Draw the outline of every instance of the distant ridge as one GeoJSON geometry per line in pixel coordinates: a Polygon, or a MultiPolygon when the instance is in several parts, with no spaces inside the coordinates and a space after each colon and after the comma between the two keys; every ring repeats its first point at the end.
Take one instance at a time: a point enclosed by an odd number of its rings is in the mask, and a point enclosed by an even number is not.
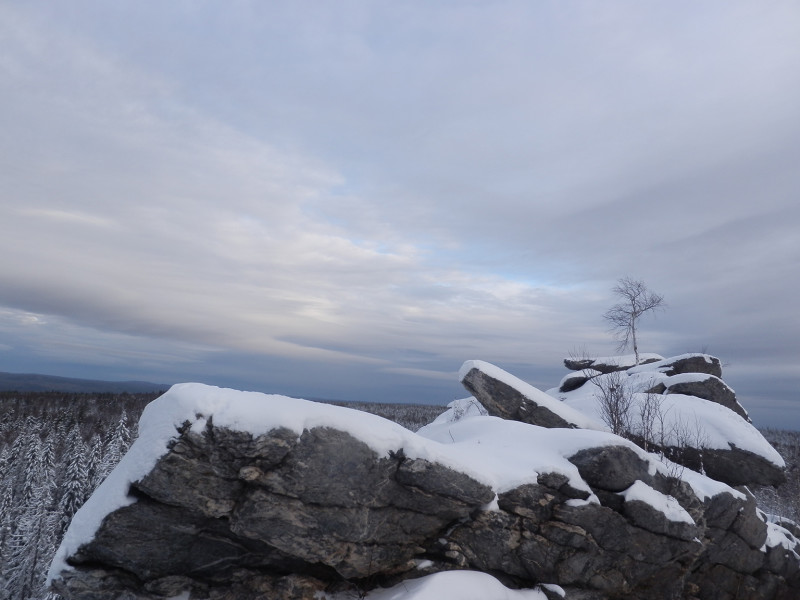
{"type": "Polygon", "coordinates": [[[140,393],[162,391],[169,389],[170,385],[139,381],[108,381],[72,378],[37,374],[0,372],[0,391],[38,392],[55,391],[78,393],[140,393]]]}

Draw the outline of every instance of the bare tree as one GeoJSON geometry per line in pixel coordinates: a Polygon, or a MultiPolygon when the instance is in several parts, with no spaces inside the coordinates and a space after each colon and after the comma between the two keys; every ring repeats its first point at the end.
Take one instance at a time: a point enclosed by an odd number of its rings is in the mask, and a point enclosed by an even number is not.
{"type": "Polygon", "coordinates": [[[640,396],[640,400],[638,405],[639,427],[637,433],[641,438],[641,445],[645,451],[651,452],[655,448],[665,447],[665,412],[662,408],[663,404],[663,395],[647,391],[640,396]]]}
{"type": "Polygon", "coordinates": [[[591,381],[598,389],[597,400],[598,398],[600,417],[614,434],[626,437],[630,436],[631,426],[631,410],[634,399],[633,395],[623,380],[623,375],[619,370],[609,373],[591,381]]]}
{"type": "Polygon", "coordinates": [[[604,318],[611,324],[611,330],[619,341],[618,350],[623,350],[629,346],[633,347],[636,363],[639,364],[639,356],[637,340],[637,320],[645,313],[664,306],[663,296],[650,291],[643,281],[632,279],[628,277],[619,279],[617,284],[612,290],[617,296],[621,298],[621,302],[613,306],[604,314],[604,318]]]}

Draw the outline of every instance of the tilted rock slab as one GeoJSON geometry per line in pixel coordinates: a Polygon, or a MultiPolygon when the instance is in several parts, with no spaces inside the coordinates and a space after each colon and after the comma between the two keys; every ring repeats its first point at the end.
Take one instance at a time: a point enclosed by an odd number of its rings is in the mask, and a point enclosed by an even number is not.
{"type": "MultiPolygon", "coordinates": [[[[381,584],[444,570],[468,569],[488,571],[508,584],[529,588],[541,582],[562,585],[570,598],[665,599],[688,594],[701,599],[733,598],[744,589],[749,599],[795,598],[800,591],[796,539],[786,530],[763,522],[751,497],[687,471],[680,479],[628,441],[601,432],[544,429],[482,416],[428,428],[425,439],[376,417],[337,407],[325,407],[322,417],[308,411],[302,430],[294,417],[261,433],[237,429],[243,417],[214,420],[207,412],[195,414],[170,435],[165,451],[139,478],[129,480],[154,442],[144,416],[139,438],[121,464],[75,518],[51,570],[54,590],[69,600],[166,599],[188,592],[191,598],[254,600],[258,598],[310,599],[322,591],[362,594],[381,584]],[[508,442],[535,471],[508,473],[508,442]],[[127,500],[105,514],[93,514],[121,492],[127,500]],[[82,530],[96,517],[100,523],[90,537],[82,530]],[[368,424],[370,432],[345,424],[350,421],[368,424]],[[468,458],[460,469],[452,468],[458,455],[468,458]]],[[[258,409],[282,414],[289,403],[266,404],[258,409]]],[[[181,390],[216,399],[205,385],[181,390]]]]}
{"type": "Polygon", "coordinates": [[[602,425],[505,371],[485,361],[471,360],[464,363],[459,372],[461,383],[486,409],[490,415],[548,428],[579,428],[602,429],[602,425]]]}

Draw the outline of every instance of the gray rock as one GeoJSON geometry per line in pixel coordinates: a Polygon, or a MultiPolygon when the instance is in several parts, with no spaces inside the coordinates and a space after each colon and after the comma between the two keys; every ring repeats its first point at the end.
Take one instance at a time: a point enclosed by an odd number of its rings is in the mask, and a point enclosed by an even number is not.
{"type": "Polygon", "coordinates": [[[477,368],[473,368],[462,378],[462,385],[486,408],[490,415],[549,428],[576,428],[575,424],[568,421],[561,416],[524,395],[517,389],[485,373],[477,368]]]}
{"type": "Polygon", "coordinates": [[[566,377],[562,380],[561,384],[558,388],[560,392],[564,393],[572,391],[581,387],[591,378],[587,375],[579,375],[575,375],[566,377]]]}
{"type": "MultiPolygon", "coordinates": [[[[779,486],[786,481],[785,471],[761,456],[739,448],[732,444],[729,449],[703,449],[701,458],[696,459],[697,471],[701,467],[709,477],[728,484],[734,487],[757,485],[779,486]]],[[[686,463],[691,469],[692,461],[686,463]]]]}
{"type": "Polygon", "coordinates": [[[494,491],[464,474],[421,459],[408,460],[400,449],[390,457],[379,457],[367,445],[344,432],[327,428],[308,429],[301,436],[280,428],[260,438],[211,426],[200,435],[185,429],[168,452],[143,479],[133,485],[139,501],[108,514],[91,543],[83,545],[68,561],[83,575],[63,578],[58,585],[64,598],[89,597],[87,589],[96,589],[98,596],[128,593],[135,580],[134,592],[143,598],[170,595],[189,578],[197,587],[221,585],[240,571],[267,570],[329,580],[359,579],[411,570],[425,543],[494,498],[494,491]],[[108,573],[100,578],[93,566],[103,564],[108,573]]]}
{"type": "Polygon", "coordinates": [[[692,396],[711,401],[726,407],[739,415],[747,421],[751,422],[746,410],[739,403],[736,398],[735,392],[719,378],[712,375],[706,379],[701,381],[681,382],[668,385],[665,390],[667,394],[683,394],[692,396]]]}
{"type": "Polygon", "coordinates": [[[567,459],[577,467],[583,479],[593,488],[613,492],[620,492],[627,489],[637,480],[649,480],[649,464],[640,458],[634,450],[623,445],[617,446],[606,446],[582,450],[567,459]]]}
{"type": "Polygon", "coordinates": [[[685,481],[661,474],[653,476],[650,462],[625,444],[584,449],[569,459],[600,502],[563,473],[543,472],[532,482],[498,493],[495,508],[487,508],[496,493],[468,475],[422,459],[406,457],[401,448],[384,457],[345,432],[321,427],[300,434],[278,429],[257,438],[210,425],[202,434],[182,430],[169,451],[131,491],[138,500],[107,515],[93,539],[67,559],[73,567],[54,581],[54,589],[68,600],[164,600],[190,590],[192,597],[212,600],[311,599],[323,591],[361,594],[377,585],[450,569],[484,570],[510,585],[531,587],[540,582],[556,583],[568,590],[568,598],[646,600],[734,598],[744,589],[748,598],[789,598],[800,592],[800,563],[796,555],[779,547],[762,550],[767,531],[751,495],[744,499],[726,491],[702,500],[685,481]],[[674,498],[695,522],[672,521],[649,503],[620,494],[638,481],[674,498]],[[420,558],[427,560],[424,570],[416,568],[420,558]]]}
{"type": "Polygon", "coordinates": [[[632,368],[631,371],[656,370],[664,373],[669,376],[686,373],[700,373],[712,375],[721,379],[722,375],[721,365],[719,359],[710,355],[704,354],[687,354],[649,363],[645,368],[641,365],[632,368]]]}

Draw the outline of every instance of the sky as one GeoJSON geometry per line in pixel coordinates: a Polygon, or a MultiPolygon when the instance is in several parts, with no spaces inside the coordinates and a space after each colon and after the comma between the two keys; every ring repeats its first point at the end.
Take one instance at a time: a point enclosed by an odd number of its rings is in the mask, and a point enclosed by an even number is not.
{"type": "Polygon", "coordinates": [[[190,381],[311,398],[443,404],[465,395],[456,373],[466,359],[491,361],[541,389],[553,388],[567,372],[561,361],[570,354],[610,355],[617,345],[601,315],[617,301],[611,290],[621,276],[639,279],[665,298],[666,309],[640,320],[640,351],[669,355],[705,351],[722,359],[724,377],[757,425],[800,429],[800,197],[800,6],[794,0],[545,1],[202,1],[1,0],[0,19],[0,370],[113,380],[190,381]]]}

